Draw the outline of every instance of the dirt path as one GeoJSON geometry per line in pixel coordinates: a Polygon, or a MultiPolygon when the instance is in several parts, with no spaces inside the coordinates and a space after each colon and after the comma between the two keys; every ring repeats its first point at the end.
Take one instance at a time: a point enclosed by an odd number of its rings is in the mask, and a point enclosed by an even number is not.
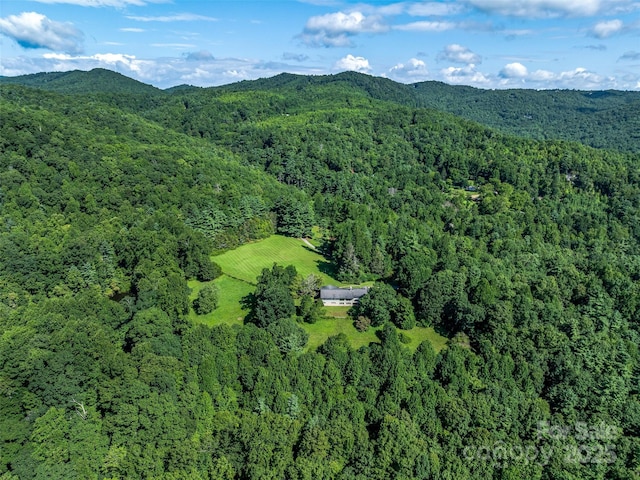
{"type": "Polygon", "coordinates": [[[315,251],[318,251],[318,249],[311,243],[305,238],[300,238],[305,244],[315,251]]]}

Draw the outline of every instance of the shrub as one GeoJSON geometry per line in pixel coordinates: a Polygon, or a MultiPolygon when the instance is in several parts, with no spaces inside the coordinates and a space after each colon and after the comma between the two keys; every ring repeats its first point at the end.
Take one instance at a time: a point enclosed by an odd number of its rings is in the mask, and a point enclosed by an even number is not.
{"type": "Polygon", "coordinates": [[[359,315],[355,321],[354,324],[355,327],[358,331],[363,332],[367,331],[371,325],[371,319],[365,316],[361,315],[359,315]]]}

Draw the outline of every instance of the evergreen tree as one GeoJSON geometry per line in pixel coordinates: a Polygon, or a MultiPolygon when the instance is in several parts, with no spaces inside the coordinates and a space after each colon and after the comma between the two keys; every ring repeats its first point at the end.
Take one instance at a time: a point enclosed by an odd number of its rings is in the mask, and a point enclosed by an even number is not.
{"type": "Polygon", "coordinates": [[[253,298],[252,310],[249,319],[259,327],[266,327],[275,321],[291,317],[296,312],[293,296],[291,292],[291,286],[296,276],[296,271],[294,267],[290,266],[284,268],[276,264],[270,269],[263,269],[262,274],[258,277],[258,281],[253,298]]]}

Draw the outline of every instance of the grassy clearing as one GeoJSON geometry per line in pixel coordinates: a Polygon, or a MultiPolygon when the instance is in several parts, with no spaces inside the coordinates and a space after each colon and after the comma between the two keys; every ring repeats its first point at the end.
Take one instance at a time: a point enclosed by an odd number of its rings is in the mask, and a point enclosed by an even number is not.
{"type": "MultiPolygon", "coordinates": [[[[322,278],[324,284],[340,285],[339,281],[333,278],[334,267],[319,254],[308,247],[301,240],[282,236],[276,235],[264,240],[246,245],[217,256],[212,259],[221,266],[224,274],[213,282],[218,286],[220,294],[219,307],[207,315],[197,315],[192,309],[189,315],[190,320],[213,326],[220,324],[241,324],[248,311],[243,309],[240,303],[241,299],[253,291],[256,278],[264,268],[270,268],[275,262],[283,266],[293,265],[301,275],[315,274],[322,278]]],[[[379,328],[371,328],[366,332],[357,331],[347,313],[350,307],[325,307],[326,317],[314,324],[301,324],[310,335],[307,350],[314,350],[332,336],[344,333],[354,348],[359,348],[370,343],[379,341],[376,332],[379,328]]],[[[444,348],[448,338],[440,336],[431,328],[417,327],[411,330],[402,332],[412,340],[407,345],[413,352],[422,341],[429,340],[437,352],[444,348]]],[[[191,280],[189,284],[192,300],[196,297],[199,291],[206,283],[191,280]]],[[[365,284],[372,285],[372,281],[365,284]]]]}
{"type": "Polygon", "coordinates": [[[406,345],[414,352],[423,341],[429,341],[436,353],[441,351],[446,346],[448,339],[439,334],[431,327],[414,327],[413,329],[405,331],[398,331],[403,333],[412,340],[406,345]]]}
{"type": "MultiPolygon", "coordinates": [[[[218,308],[208,315],[197,315],[192,309],[189,315],[190,320],[212,325],[223,324],[241,324],[248,311],[241,308],[240,302],[242,298],[253,291],[257,276],[261,274],[263,268],[270,268],[275,262],[283,266],[293,265],[300,274],[305,276],[313,273],[321,277],[324,284],[340,284],[337,280],[331,276],[333,266],[299,239],[291,238],[278,235],[274,235],[266,239],[243,246],[212,258],[222,269],[224,275],[213,281],[219,287],[220,297],[218,308]]],[[[196,298],[199,291],[206,283],[191,280],[188,285],[192,290],[190,299],[196,298]]]]}
{"type": "MultiPolygon", "coordinates": [[[[324,343],[328,337],[343,333],[347,336],[352,346],[357,349],[372,342],[379,342],[376,332],[383,327],[371,328],[365,332],[360,332],[354,327],[351,319],[347,313],[350,307],[325,307],[325,319],[320,320],[314,324],[304,324],[303,326],[310,336],[309,341],[307,346],[307,350],[313,350],[324,343]]],[[[410,330],[398,330],[399,334],[401,332],[412,340],[406,345],[411,351],[415,351],[422,341],[429,341],[436,352],[438,352],[446,346],[448,339],[440,335],[431,327],[416,327],[410,330]]]]}
{"type": "MultiPolygon", "coordinates": [[[[230,277],[226,275],[221,276],[212,282],[219,287],[219,305],[212,313],[205,315],[197,315],[192,308],[188,316],[191,320],[206,324],[211,326],[221,324],[226,324],[230,325],[243,323],[243,318],[247,315],[248,311],[243,309],[240,303],[241,299],[253,291],[254,287],[244,282],[230,277]]],[[[192,290],[190,297],[191,300],[195,299],[199,291],[208,282],[200,282],[196,280],[192,280],[187,283],[192,290]]]]}
{"type": "Polygon", "coordinates": [[[314,350],[325,342],[329,337],[344,333],[353,347],[357,349],[372,342],[377,342],[379,341],[376,335],[376,329],[371,328],[366,332],[358,332],[353,325],[353,322],[347,318],[326,318],[317,321],[315,324],[304,324],[302,325],[309,334],[309,340],[307,346],[307,350],[314,350]]]}
{"type": "Polygon", "coordinates": [[[333,318],[348,318],[348,312],[351,307],[349,306],[336,306],[332,307],[325,307],[325,316],[333,318]]]}
{"type": "Polygon", "coordinates": [[[327,261],[319,254],[306,245],[300,239],[274,235],[266,239],[254,243],[248,244],[214,257],[214,261],[219,264],[225,274],[254,284],[264,268],[269,268],[275,263],[285,266],[293,265],[301,275],[306,276],[312,273],[321,277],[325,284],[340,284],[334,277],[334,266],[327,261]]]}

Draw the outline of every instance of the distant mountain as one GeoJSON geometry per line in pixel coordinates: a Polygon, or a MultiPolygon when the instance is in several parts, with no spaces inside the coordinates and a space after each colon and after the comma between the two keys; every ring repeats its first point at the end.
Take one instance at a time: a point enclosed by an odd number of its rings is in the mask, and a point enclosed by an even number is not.
{"type": "Polygon", "coordinates": [[[39,88],[66,94],[114,93],[141,94],[155,94],[162,93],[162,90],[135,80],[113,71],[98,68],[90,71],[47,72],[13,77],[0,77],[0,83],[10,83],[39,88]]]}
{"type": "Polygon", "coordinates": [[[344,72],[334,75],[327,75],[309,76],[284,73],[272,77],[249,81],[244,81],[214,88],[218,90],[230,91],[269,90],[292,89],[300,91],[306,88],[327,86],[338,87],[345,87],[358,90],[362,93],[374,99],[389,101],[408,106],[422,106],[412,86],[400,83],[381,77],[377,77],[355,72],[344,72]]]}
{"type": "Polygon", "coordinates": [[[376,77],[354,72],[346,72],[335,75],[309,76],[282,74],[269,78],[242,82],[215,88],[228,91],[267,90],[273,91],[299,90],[316,86],[339,86],[346,87],[372,98],[414,107],[426,107],[451,113],[510,134],[536,139],[562,139],[576,141],[595,147],[640,152],[640,92],[623,91],[531,90],[522,89],[500,90],[487,90],[464,86],[455,86],[433,81],[422,82],[409,85],[401,84],[385,78],[376,77]]]}
{"type": "Polygon", "coordinates": [[[628,151],[640,151],[640,118],[637,114],[640,109],[640,92],[622,91],[532,90],[519,89],[511,90],[486,90],[463,86],[452,86],[436,82],[424,82],[413,85],[419,104],[454,114],[512,134],[537,139],[563,139],[575,141],[598,148],[612,148],[628,151]]]}
{"type": "Polygon", "coordinates": [[[308,76],[285,73],[272,77],[207,88],[181,85],[161,90],[109,70],[95,69],[88,72],[80,71],[48,73],[0,78],[0,83],[14,83],[69,94],[95,94],[111,96],[120,108],[139,113],[157,108],[160,97],[189,96],[191,102],[199,103],[198,98],[222,95],[226,93],[258,91],[300,100],[334,95],[338,92],[345,97],[358,96],[416,108],[426,107],[450,113],[482,124],[509,134],[532,139],[560,139],[580,142],[588,146],[640,153],[640,92],[624,91],[530,90],[522,89],[500,90],[487,90],[464,86],[455,86],[433,81],[423,82],[408,85],[395,82],[389,79],[353,72],[345,72],[333,75],[308,76]]]}

